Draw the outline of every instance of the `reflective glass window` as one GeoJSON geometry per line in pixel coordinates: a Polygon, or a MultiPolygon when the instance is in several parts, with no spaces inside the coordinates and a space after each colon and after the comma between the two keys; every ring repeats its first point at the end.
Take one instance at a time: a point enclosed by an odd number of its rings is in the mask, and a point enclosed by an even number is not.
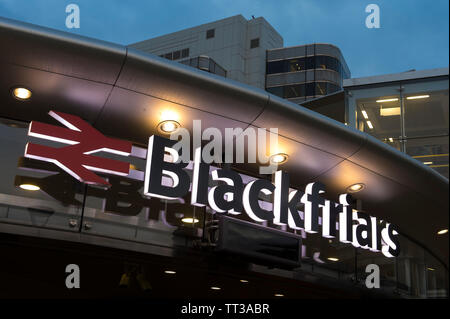
{"type": "Polygon", "coordinates": [[[267,65],[267,74],[283,73],[288,71],[287,65],[287,61],[286,60],[282,60],[280,61],[276,61],[268,62],[267,65]]]}

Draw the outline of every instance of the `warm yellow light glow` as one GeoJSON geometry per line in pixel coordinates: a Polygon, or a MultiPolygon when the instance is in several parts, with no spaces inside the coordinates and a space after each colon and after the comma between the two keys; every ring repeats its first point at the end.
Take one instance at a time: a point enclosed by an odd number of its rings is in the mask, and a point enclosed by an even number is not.
{"type": "Polygon", "coordinates": [[[373,129],[373,125],[372,125],[371,121],[366,121],[367,124],[370,129],[373,129]]]}
{"type": "Polygon", "coordinates": [[[164,121],[172,120],[173,121],[179,121],[179,117],[178,113],[172,110],[165,110],[161,112],[160,120],[161,122],[164,121]]]}
{"type": "Polygon", "coordinates": [[[438,235],[442,235],[448,233],[448,229],[444,229],[437,232],[438,235]]]}
{"type": "Polygon", "coordinates": [[[377,103],[389,102],[398,101],[398,98],[387,98],[389,99],[384,99],[376,100],[377,103]]]}
{"type": "Polygon", "coordinates": [[[367,112],[364,110],[361,111],[361,112],[364,118],[367,119],[369,118],[367,112]]]}
{"type": "Polygon", "coordinates": [[[40,189],[40,187],[36,185],[30,184],[21,184],[20,187],[21,188],[25,190],[34,191],[36,191],[40,189]]]}
{"type": "Polygon", "coordinates": [[[434,163],[432,161],[428,161],[423,163],[426,165],[430,165],[434,163]]]}
{"type": "Polygon", "coordinates": [[[436,270],[435,269],[430,267],[427,267],[427,270],[432,271],[436,270]]]}
{"type": "Polygon", "coordinates": [[[327,259],[334,262],[339,261],[339,259],[334,257],[331,257],[327,258],[327,259]]]}
{"type": "Polygon", "coordinates": [[[32,94],[30,90],[22,87],[18,87],[13,89],[13,94],[17,99],[24,100],[28,100],[31,96],[32,94]]]}
{"type": "Polygon", "coordinates": [[[165,273],[168,274],[176,274],[176,272],[171,270],[165,270],[165,273]]]}
{"type": "Polygon", "coordinates": [[[287,161],[288,159],[288,155],[283,153],[277,153],[279,154],[275,154],[270,157],[270,161],[275,164],[281,164],[287,161]]]}
{"type": "Polygon", "coordinates": [[[134,164],[130,164],[130,169],[132,170],[136,170],[137,168],[134,164]]]}
{"type": "Polygon", "coordinates": [[[214,290],[221,290],[221,288],[220,287],[212,286],[211,289],[214,290]]]}
{"type": "Polygon", "coordinates": [[[380,108],[380,116],[395,116],[400,115],[400,107],[395,107],[391,108],[380,108]]]}
{"type": "Polygon", "coordinates": [[[431,97],[428,95],[420,95],[416,96],[411,96],[407,97],[407,100],[420,99],[427,98],[431,97]]]}
{"type": "Polygon", "coordinates": [[[284,295],[280,293],[277,293],[273,295],[276,297],[284,297],[284,295]]]}
{"type": "Polygon", "coordinates": [[[364,187],[364,184],[362,183],[358,183],[350,185],[347,189],[348,192],[357,192],[361,191],[364,187]]]}
{"type": "Polygon", "coordinates": [[[248,283],[248,280],[242,279],[239,281],[243,283],[248,283]]]}
{"type": "Polygon", "coordinates": [[[159,131],[166,134],[175,132],[180,126],[181,125],[177,122],[173,120],[167,120],[159,123],[158,126],[159,131]]]}
{"type": "Polygon", "coordinates": [[[183,218],[182,221],[182,222],[192,224],[198,223],[199,221],[198,219],[189,217],[185,217],[187,218],[183,218]]]}
{"type": "Polygon", "coordinates": [[[393,143],[394,141],[392,137],[389,137],[389,142],[393,143]]]}

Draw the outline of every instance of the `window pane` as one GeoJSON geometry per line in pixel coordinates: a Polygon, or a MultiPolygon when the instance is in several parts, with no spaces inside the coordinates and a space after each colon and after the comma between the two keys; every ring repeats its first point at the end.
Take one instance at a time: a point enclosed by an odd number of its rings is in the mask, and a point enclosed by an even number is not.
{"type": "Polygon", "coordinates": [[[287,72],[287,67],[286,69],[287,61],[285,60],[281,60],[283,61],[278,61],[268,62],[267,65],[267,74],[269,74],[282,73],[287,72]]]}
{"type": "Polygon", "coordinates": [[[399,85],[395,85],[378,88],[373,88],[351,91],[356,101],[357,119],[357,128],[383,141],[392,141],[399,138],[401,134],[400,107],[399,85]]]}
{"type": "Polygon", "coordinates": [[[313,97],[315,94],[315,83],[306,83],[306,96],[311,97],[313,97]]]}
{"type": "Polygon", "coordinates": [[[250,43],[250,48],[254,48],[259,47],[259,38],[255,38],[257,39],[252,39],[250,43]]]}
{"type": "Polygon", "coordinates": [[[299,85],[294,85],[286,86],[285,89],[285,97],[288,98],[292,98],[301,97],[305,95],[305,85],[303,84],[297,84],[299,85]]]}
{"type": "Polygon", "coordinates": [[[189,55],[189,48],[185,48],[187,49],[183,49],[181,54],[182,58],[188,57],[189,55]]]}
{"type": "Polygon", "coordinates": [[[209,29],[208,31],[207,29],[206,36],[207,39],[212,38],[215,36],[215,29],[209,29]]]}
{"type": "Polygon", "coordinates": [[[310,70],[311,69],[315,69],[315,57],[313,56],[309,57],[308,57],[304,60],[306,60],[306,69],[310,70]]]}
{"type": "Polygon", "coordinates": [[[276,95],[283,98],[284,96],[283,91],[284,93],[284,87],[282,86],[278,86],[280,87],[272,87],[265,89],[270,93],[276,95]]]}
{"type": "Polygon", "coordinates": [[[405,126],[406,134],[407,138],[414,137],[440,136],[449,134],[449,112],[448,81],[434,81],[432,82],[426,82],[404,85],[405,126]]]}
{"type": "Polygon", "coordinates": [[[434,169],[441,174],[448,178],[449,176],[449,145],[448,136],[442,137],[416,138],[409,138],[406,143],[406,150],[407,154],[411,156],[417,160],[434,169]]]}
{"type": "Polygon", "coordinates": [[[316,86],[315,91],[316,95],[326,95],[327,93],[327,83],[325,82],[316,82],[316,86]]]}
{"type": "Polygon", "coordinates": [[[181,56],[181,51],[177,51],[173,52],[173,60],[179,59],[181,56]]]}
{"type": "Polygon", "coordinates": [[[305,70],[306,69],[305,64],[305,59],[303,58],[299,58],[301,59],[297,59],[289,60],[289,72],[293,72],[305,70]]]}

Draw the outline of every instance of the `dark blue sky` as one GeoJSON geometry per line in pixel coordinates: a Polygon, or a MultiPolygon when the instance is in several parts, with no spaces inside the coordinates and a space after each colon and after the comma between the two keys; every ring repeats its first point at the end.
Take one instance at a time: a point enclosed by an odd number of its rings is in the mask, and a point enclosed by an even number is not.
{"type": "Polygon", "coordinates": [[[128,44],[238,14],[242,14],[246,18],[263,16],[283,36],[286,46],[318,42],[332,43],[340,47],[354,77],[400,72],[412,69],[417,70],[448,66],[449,56],[449,0],[249,0],[136,0],[132,1],[118,0],[0,0],[0,16],[58,29],[121,44],[128,44]],[[65,24],[66,17],[65,6],[71,3],[79,4],[81,14],[81,29],[66,29],[65,24]],[[372,2],[380,6],[381,29],[369,29],[365,27],[366,12],[365,7],[372,2]]]}

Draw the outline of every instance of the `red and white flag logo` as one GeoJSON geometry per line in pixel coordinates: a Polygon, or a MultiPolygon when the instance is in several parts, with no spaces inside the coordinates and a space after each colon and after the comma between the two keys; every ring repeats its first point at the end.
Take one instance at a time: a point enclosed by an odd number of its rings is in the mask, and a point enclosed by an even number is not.
{"type": "Polygon", "coordinates": [[[70,145],[59,148],[52,147],[30,143],[26,144],[24,157],[51,162],[55,164],[78,180],[87,184],[97,184],[111,186],[108,182],[91,171],[94,171],[124,176],[129,175],[129,163],[100,157],[91,155],[101,151],[126,156],[130,155],[132,147],[132,143],[107,137],[102,134],[88,123],[76,116],[60,112],[50,111],[48,114],[68,128],[66,128],[33,121],[30,123],[28,135],[35,137],[63,143],[70,145]]]}

